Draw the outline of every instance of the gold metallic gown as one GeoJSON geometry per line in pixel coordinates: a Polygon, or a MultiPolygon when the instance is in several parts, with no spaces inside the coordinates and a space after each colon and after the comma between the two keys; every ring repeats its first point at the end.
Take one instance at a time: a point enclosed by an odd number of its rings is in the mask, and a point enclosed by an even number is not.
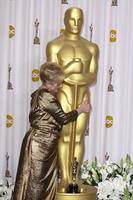
{"type": "Polygon", "coordinates": [[[13,195],[13,200],[54,200],[56,191],[57,183],[57,145],[59,136],[59,132],[61,131],[63,125],[76,120],[79,113],[75,110],[68,113],[64,113],[58,101],[54,95],[43,89],[39,88],[39,89],[35,91],[32,95],[31,105],[31,109],[29,117],[29,122],[30,120],[31,127],[24,137],[22,144],[19,163],[18,168],[16,179],[15,187],[13,195]]]}

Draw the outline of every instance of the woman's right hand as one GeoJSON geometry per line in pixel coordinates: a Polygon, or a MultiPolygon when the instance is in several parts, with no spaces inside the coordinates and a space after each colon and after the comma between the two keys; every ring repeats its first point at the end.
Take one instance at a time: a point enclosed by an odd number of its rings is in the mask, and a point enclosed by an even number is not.
{"type": "Polygon", "coordinates": [[[84,102],[80,104],[80,106],[76,109],[79,114],[82,113],[89,113],[91,109],[91,105],[92,104],[88,103],[88,101],[84,101],[84,102]]]}

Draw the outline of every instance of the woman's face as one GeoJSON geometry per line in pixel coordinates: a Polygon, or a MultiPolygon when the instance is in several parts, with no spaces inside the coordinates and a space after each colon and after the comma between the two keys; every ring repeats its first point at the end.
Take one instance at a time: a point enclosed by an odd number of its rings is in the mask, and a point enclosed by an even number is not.
{"type": "Polygon", "coordinates": [[[47,88],[49,91],[49,92],[53,93],[57,93],[62,86],[63,82],[58,82],[60,83],[47,84],[47,88]]]}

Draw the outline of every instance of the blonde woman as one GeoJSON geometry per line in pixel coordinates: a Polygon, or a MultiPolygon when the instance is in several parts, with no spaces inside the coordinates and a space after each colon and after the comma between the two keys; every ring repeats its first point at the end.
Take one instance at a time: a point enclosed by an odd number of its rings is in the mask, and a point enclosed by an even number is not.
{"type": "Polygon", "coordinates": [[[63,81],[65,77],[62,71],[60,66],[54,63],[46,63],[41,66],[40,73],[40,78],[42,82],[42,86],[34,92],[31,96],[31,110],[29,115],[29,119],[31,127],[24,137],[22,144],[19,163],[18,168],[16,179],[15,187],[13,195],[13,200],[54,200],[56,192],[57,184],[57,151],[58,139],[63,125],[76,120],[79,114],[83,112],[90,112],[90,104],[86,103],[82,103],[79,108],[70,112],[66,113],[63,111],[59,102],[56,97],[56,94],[62,85],[63,81]]]}

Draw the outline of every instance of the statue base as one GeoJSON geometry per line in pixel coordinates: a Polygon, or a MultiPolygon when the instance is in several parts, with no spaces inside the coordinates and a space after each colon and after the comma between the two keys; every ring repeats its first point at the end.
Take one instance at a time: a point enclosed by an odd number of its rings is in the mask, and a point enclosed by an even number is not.
{"type": "Polygon", "coordinates": [[[85,188],[84,192],[80,193],[62,193],[58,192],[57,191],[56,196],[55,200],[96,200],[96,195],[97,189],[95,187],[91,186],[86,186],[85,184],[85,188]]]}

